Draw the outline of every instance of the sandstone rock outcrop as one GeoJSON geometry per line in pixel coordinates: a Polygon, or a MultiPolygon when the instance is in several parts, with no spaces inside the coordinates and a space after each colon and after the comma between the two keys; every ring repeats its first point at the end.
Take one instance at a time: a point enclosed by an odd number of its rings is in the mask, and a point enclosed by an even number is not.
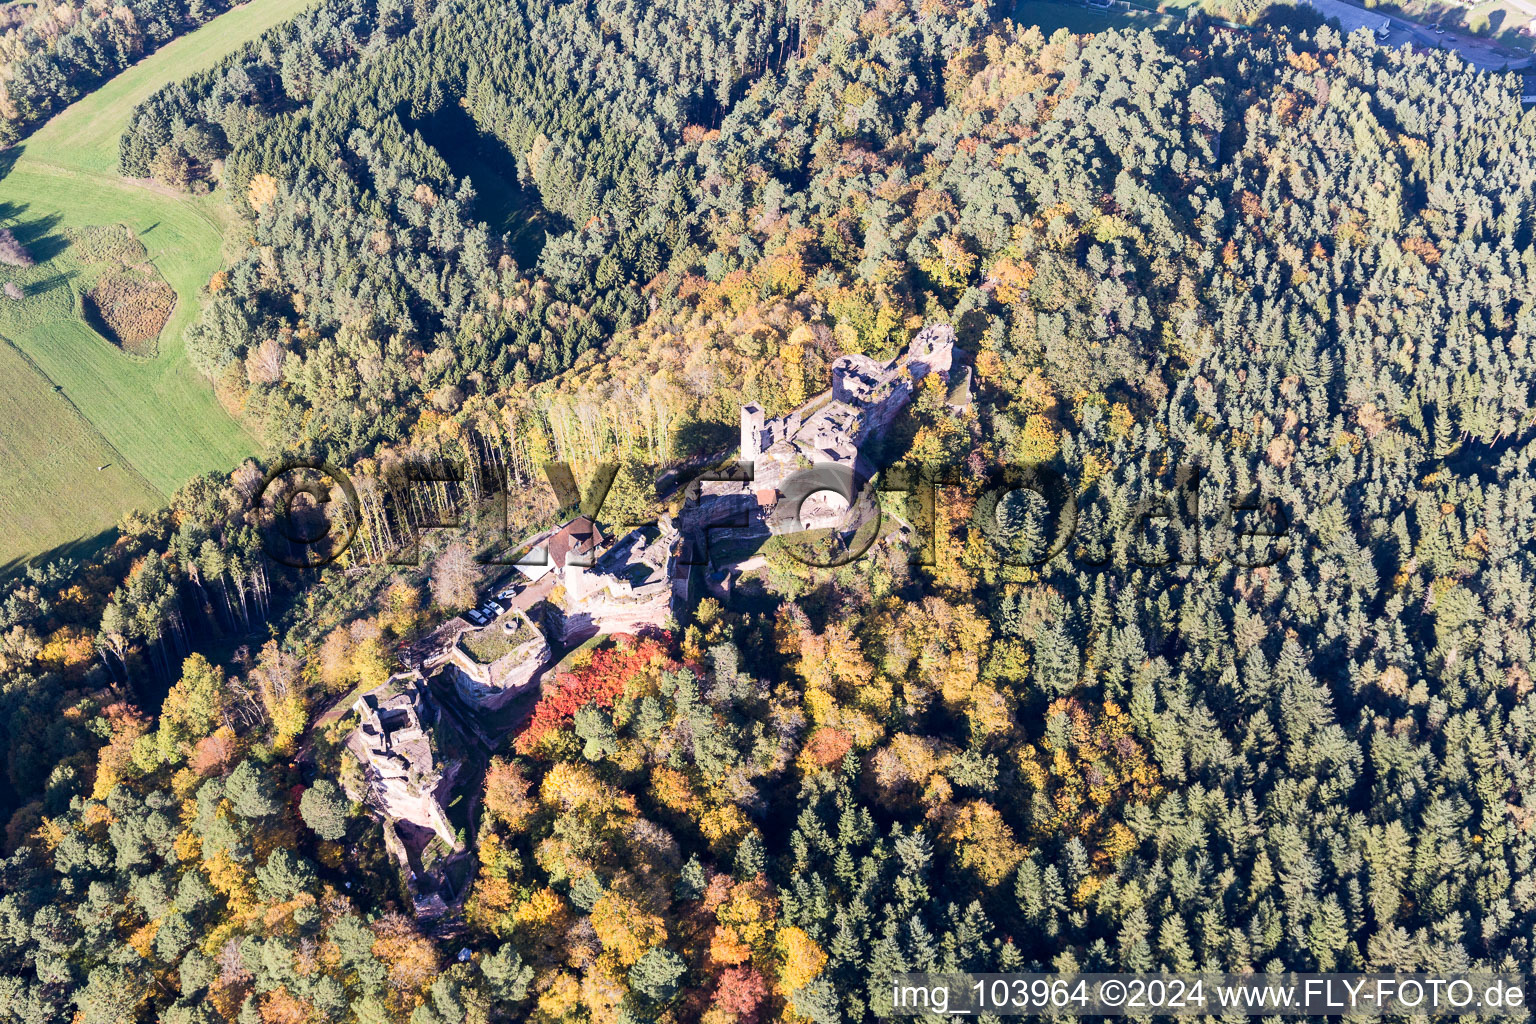
{"type": "Polygon", "coordinates": [[[408,823],[436,834],[453,848],[460,846],[443,803],[453,784],[460,762],[440,760],[429,731],[438,711],[426,697],[419,675],[395,676],[381,686],[360,696],[353,706],[361,721],[347,738],[347,746],[361,762],[367,788],[366,799],[391,819],[408,823]]]}
{"type": "Polygon", "coordinates": [[[462,633],[434,665],[440,665],[449,676],[458,694],[469,706],[489,710],[500,708],[533,685],[539,672],[550,662],[551,650],[543,631],[526,613],[514,607],[486,626],[462,633]],[[507,648],[488,662],[477,656],[474,649],[492,645],[507,648]]]}

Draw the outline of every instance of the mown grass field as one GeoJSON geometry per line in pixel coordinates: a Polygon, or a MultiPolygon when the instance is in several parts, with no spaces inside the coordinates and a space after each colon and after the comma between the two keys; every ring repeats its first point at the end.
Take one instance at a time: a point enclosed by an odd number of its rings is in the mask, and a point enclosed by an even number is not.
{"type": "Polygon", "coordinates": [[[30,248],[39,265],[23,270],[0,266],[0,282],[15,281],[25,292],[20,302],[0,296],[0,422],[0,574],[28,558],[106,531],[129,509],[158,505],[191,475],[231,467],[255,451],[257,443],[216,401],[211,390],[187,363],[181,334],[197,313],[202,289],[218,265],[227,220],[219,198],[182,196],[117,175],[117,140],[134,105],[163,85],[211,65],[242,44],[302,10],[310,0],[252,0],[193,33],[174,41],[63,112],[12,151],[0,155],[0,221],[30,248]],[[154,266],[178,296],[152,359],[132,358],[90,328],[82,318],[80,266],[67,232],[115,223],[126,225],[143,243],[154,266]]]}
{"type": "Polygon", "coordinates": [[[0,553],[24,549],[15,541],[33,538],[57,538],[55,544],[83,538],[79,532],[60,534],[60,522],[93,523],[114,519],[134,508],[152,508],[163,503],[163,496],[150,487],[11,344],[0,341],[0,465],[6,468],[0,475],[0,553]]]}

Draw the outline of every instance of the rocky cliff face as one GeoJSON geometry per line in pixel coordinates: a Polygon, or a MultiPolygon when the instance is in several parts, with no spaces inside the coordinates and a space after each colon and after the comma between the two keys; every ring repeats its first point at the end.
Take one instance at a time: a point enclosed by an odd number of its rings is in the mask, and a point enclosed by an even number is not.
{"type": "Polygon", "coordinates": [[[445,670],[450,673],[456,691],[469,706],[494,711],[532,686],[538,673],[550,662],[551,650],[543,634],[539,632],[537,636],[488,665],[481,664],[457,648],[445,670]]]}
{"type": "Polygon", "coordinates": [[[451,788],[460,763],[456,760],[442,761],[429,732],[437,711],[426,698],[420,677],[413,673],[396,677],[359,698],[353,706],[361,722],[347,738],[347,746],[363,765],[363,774],[368,790],[364,798],[389,818],[410,823],[439,836],[452,847],[459,846],[442,801],[451,788]]]}
{"type": "Polygon", "coordinates": [[[465,704],[471,709],[496,710],[532,686],[538,674],[550,662],[551,650],[541,627],[519,609],[513,608],[497,621],[478,629],[465,629],[423,662],[423,670],[429,674],[444,671],[465,704]],[[467,646],[466,638],[477,634],[494,639],[511,624],[513,637],[527,636],[488,663],[478,659],[467,646]]]}

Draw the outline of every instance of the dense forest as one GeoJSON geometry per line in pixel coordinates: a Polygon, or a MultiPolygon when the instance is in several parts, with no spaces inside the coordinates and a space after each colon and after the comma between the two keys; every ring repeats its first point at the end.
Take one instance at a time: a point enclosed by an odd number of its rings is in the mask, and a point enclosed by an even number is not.
{"type": "Polygon", "coordinates": [[[0,1019],[104,1021],[870,1021],[898,970],[1533,970],[1536,904],[1536,714],[1531,706],[1535,580],[1536,124],[1511,77],[1281,18],[1242,30],[1196,17],[1173,30],[1048,36],[986,4],[448,1],[403,7],[323,0],[294,22],[141,105],[121,145],[123,171],[222,193],[243,224],[187,343],[224,402],[263,433],[271,457],[326,458],[353,471],[361,493],[357,544],[340,564],[296,573],[267,563],[250,503],[264,467],[191,481],[163,514],[133,518],[99,559],[35,568],[0,600],[0,721],[12,813],[0,875],[0,1019]],[[662,635],[611,638],[574,661],[486,773],[464,920],[446,934],[416,923],[373,822],[341,794],[349,761],[318,714],[342,694],[389,676],[399,648],[445,614],[433,567],[390,564],[418,527],[458,508],[482,536],[555,521],[541,462],[628,462],[610,517],[676,507],[653,474],[733,451],[741,401],[781,414],[822,389],[839,352],[890,355],[929,322],[951,323],[974,364],[976,406],[956,413],[932,377],[880,454],[945,480],[931,522],[933,560],[892,542],[839,569],[814,569],[777,550],[740,601],[701,600],[662,635]],[[450,458],[465,478],[399,501],[398,472],[450,458]],[[1043,467],[1054,502],[1007,490],[1006,465],[1043,467]]]}
{"type": "Polygon", "coordinates": [[[8,146],[78,99],[175,37],[208,22],[232,6],[219,0],[124,0],[111,4],[81,0],[54,4],[9,3],[0,9],[0,146],[8,146]]]}

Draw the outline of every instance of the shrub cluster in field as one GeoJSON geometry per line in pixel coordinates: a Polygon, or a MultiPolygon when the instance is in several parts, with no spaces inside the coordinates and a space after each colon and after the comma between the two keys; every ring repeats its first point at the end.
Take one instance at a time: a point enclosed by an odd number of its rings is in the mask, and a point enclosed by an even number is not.
{"type": "Polygon", "coordinates": [[[149,357],[155,355],[155,343],[175,304],[175,292],[150,266],[110,268],[82,298],[88,322],[124,350],[136,355],[149,357]]]}
{"type": "Polygon", "coordinates": [[[72,235],[73,256],[86,267],[103,266],[95,281],[82,295],[83,312],[90,325],[125,351],[147,357],[155,355],[155,343],[175,304],[176,298],[174,291],[148,260],[147,250],[125,225],[90,227],[72,235]]]}
{"type": "Polygon", "coordinates": [[[127,226],[119,224],[107,226],[93,226],[70,232],[69,237],[75,257],[83,263],[103,263],[114,262],[131,265],[142,263],[148,259],[148,251],[127,226]]]}
{"type": "Polygon", "coordinates": [[[154,356],[156,339],[170,316],[176,300],[174,291],[149,261],[147,249],[125,225],[92,226],[64,234],[62,248],[58,239],[24,237],[28,250],[41,257],[29,265],[6,264],[0,271],[0,285],[7,299],[0,303],[0,333],[18,333],[48,321],[75,318],[74,289],[80,289],[84,316],[92,327],[124,350],[140,356],[154,356]]]}

